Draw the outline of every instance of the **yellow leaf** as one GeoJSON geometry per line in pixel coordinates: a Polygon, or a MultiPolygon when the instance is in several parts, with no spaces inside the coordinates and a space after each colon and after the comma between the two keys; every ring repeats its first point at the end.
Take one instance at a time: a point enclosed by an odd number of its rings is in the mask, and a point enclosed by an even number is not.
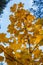
{"type": "Polygon", "coordinates": [[[40,42],[42,40],[42,36],[41,35],[37,35],[34,43],[36,43],[36,44],[40,42]]]}
{"type": "Polygon", "coordinates": [[[38,58],[40,56],[41,50],[37,49],[33,51],[34,57],[34,58],[38,58]]]}
{"type": "Polygon", "coordinates": [[[35,17],[31,15],[29,15],[27,16],[27,20],[30,24],[35,18],[35,17]]]}
{"type": "Polygon", "coordinates": [[[20,52],[15,52],[16,59],[17,58],[21,58],[20,52]]]}
{"type": "Polygon", "coordinates": [[[41,30],[40,29],[39,34],[43,35],[43,30],[41,30]]]}
{"type": "Polygon", "coordinates": [[[14,24],[16,22],[16,18],[12,15],[10,15],[9,18],[12,24],[14,24]]]}
{"type": "Polygon", "coordinates": [[[17,4],[14,4],[13,7],[10,7],[11,12],[15,12],[17,8],[17,4]]]}
{"type": "Polygon", "coordinates": [[[40,47],[41,46],[43,45],[43,38],[39,43],[40,47]]]}
{"type": "Polygon", "coordinates": [[[9,38],[6,37],[6,34],[2,33],[0,35],[0,42],[4,42],[8,43],[9,38]]]}
{"type": "Polygon", "coordinates": [[[24,3],[23,5],[21,2],[18,4],[18,8],[19,8],[23,7],[24,3]]]}
{"type": "Polygon", "coordinates": [[[17,43],[12,43],[14,44],[10,44],[10,49],[11,47],[14,51],[14,52],[19,49],[21,48],[21,43],[15,44],[17,43]]]}

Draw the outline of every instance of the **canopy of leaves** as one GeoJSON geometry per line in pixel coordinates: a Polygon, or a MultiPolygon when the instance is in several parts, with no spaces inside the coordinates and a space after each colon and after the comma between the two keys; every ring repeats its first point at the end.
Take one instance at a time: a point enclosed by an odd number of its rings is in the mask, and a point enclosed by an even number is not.
{"type": "MultiPolygon", "coordinates": [[[[20,2],[19,4],[14,4],[10,9],[13,14],[11,14],[9,18],[11,23],[8,25],[8,29],[7,32],[10,33],[10,38],[8,38],[7,39],[6,34],[2,33],[0,35],[0,42],[3,42],[3,45],[5,43],[9,43],[9,46],[7,47],[3,47],[5,46],[0,45],[0,53],[4,52],[5,58],[5,63],[6,61],[8,65],[15,65],[13,64],[18,65],[38,65],[43,64],[43,54],[42,50],[39,49],[39,46],[43,46],[43,18],[39,19],[41,18],[36,19],[36,17],[32,15],[29,11],[24,9],[24,4],[20,2]],[[27,46],[28,44],[28,48],[27,46]]],[[[3,59],[4,58],[0,57],[0,61],[3,61],[3,59]]]]}

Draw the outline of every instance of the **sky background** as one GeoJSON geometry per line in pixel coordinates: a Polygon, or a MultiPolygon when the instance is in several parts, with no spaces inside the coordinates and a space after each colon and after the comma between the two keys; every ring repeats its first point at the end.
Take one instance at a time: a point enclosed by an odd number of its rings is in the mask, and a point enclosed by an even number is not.
{"type": "MultiPolygon", "coordinates": [[[[10,8],[14,3],[19,3],[20,2],[24,3],[24,8],[27,9],[31,8],[32,6],[32,1],[34,0],[11,0],[7,5],[3,12],[2,17],[0,19],[0,25],[1,29],[0,27],[0,33],[7,33],[7,35],[8,38],[10,35],[9,33],[8,35],[7,31],[7,27],[10,23],[9,17],[10,13],[11,15],[10,8]]],[[[6,65],[6,63],[2,64],[5,65],[6,65]]],[[[41,46],[41,48],[42,48],[42,47],[41,46]]],[[[0,65],[1,65],[1,64],[0,63],[0,65]]]]}

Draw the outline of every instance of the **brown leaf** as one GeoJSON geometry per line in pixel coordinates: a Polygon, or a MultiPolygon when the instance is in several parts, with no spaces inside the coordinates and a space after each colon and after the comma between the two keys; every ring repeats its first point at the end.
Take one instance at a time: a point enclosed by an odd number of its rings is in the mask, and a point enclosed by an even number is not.
{"type": "Polygon", "coordinates": [[[3,61],[4,59],[4,57],[2,56],[0,56],[0,61],[3,61]]]}
{"type": "Polygon", "coordinates": [[[4,52],[3,51],[4,46],[0,45],[0,53],[4,52]]]}

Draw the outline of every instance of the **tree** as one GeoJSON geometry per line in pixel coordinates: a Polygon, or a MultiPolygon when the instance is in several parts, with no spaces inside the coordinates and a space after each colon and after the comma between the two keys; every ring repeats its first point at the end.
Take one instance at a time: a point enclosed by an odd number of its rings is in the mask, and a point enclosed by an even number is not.
{"type": "Polygon", "coordinates": [[[0,14],[3,13],[3,9],[7,6],[5,5],[11,0],[0,0],[0,14]]]}
{"type": "Polygon", "coordinates": [[[38,18],[43,18],[43,0],[33,0],[33,4],[31,9],[30,7],[30,11],[38,18]],[[35,8],[36,6],[36,10],[35,8]],[[34,8],[34,6],[35,6],[35,7],[34,8]]]}
{"type": "Polygon", "coordinates": [[[10,33],[10,37],[8,38],[7,39],[6,34],[2,33],[0,35],[0,42],[3,42],[4,45],[6,43],[10,45],[6,47],[5,47],[2,45],[0,45],[0,53],[4,52],[4,55],[6,56],[2,57],[4,56],[0,56],[0,61],[3,61],[4,58],[5,57],[5,62],[7,62],[7,65],[15,65],[13,64],[18,65],[41,65],[39,64],[43,65],[43,51],[38,47],[43,46],[43,27],[42,29],[43,23],[43,18],[40,19],[39,17],[36,21],[35,15],[34,17],[28,10],[27,10],[23,8],[24,4],[20,2],[19,4],[14,4],[10,9],[13,14],[11,14],[9,18],[10,20],[10,25],[9,23],[7,32],[10,33]],[[37,21],[34,23],[32,22],[37,21]],[[28,44],[28,48],[27,46],[28,44]]]}

